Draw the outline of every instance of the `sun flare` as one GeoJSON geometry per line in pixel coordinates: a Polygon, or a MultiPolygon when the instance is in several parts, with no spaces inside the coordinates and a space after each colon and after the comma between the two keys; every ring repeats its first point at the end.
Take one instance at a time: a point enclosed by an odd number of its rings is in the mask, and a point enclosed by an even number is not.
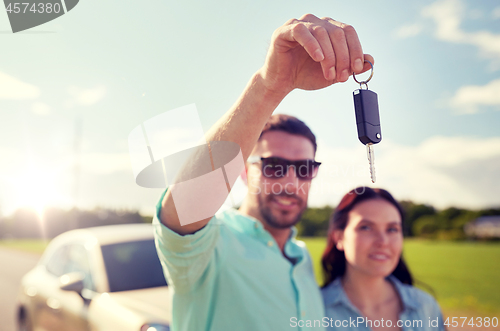
{"type": "Polygon", "coordinates": [[[40,167],[30,166],[23,169],[12,178],[12,183],[15,189],[15,193],[20,206],[30,208],[34,210],[42,221],[45,208],[50,205],[57,203],[60,197],[56,183],[57,181],[57,173],[40,167]]]}

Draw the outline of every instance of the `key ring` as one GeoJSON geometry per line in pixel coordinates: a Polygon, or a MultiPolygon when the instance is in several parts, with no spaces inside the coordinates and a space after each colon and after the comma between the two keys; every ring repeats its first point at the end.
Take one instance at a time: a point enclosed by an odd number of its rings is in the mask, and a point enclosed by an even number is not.
{"type": "Polygon", "coordinates": [[[368,89],[368,85],[367,84],[371,79],[373,76],[373,65],[370,61],[366,60],[364,60],[364,62],[368,62],[370,64],[371,68],[371,73],[367,80],[359,82],[356,78],[354,72],[353,74],[353,78],[359,85],[360,83],[360,88],[362,88],[362,85],[365,85],[366,89],[368,89]]]}

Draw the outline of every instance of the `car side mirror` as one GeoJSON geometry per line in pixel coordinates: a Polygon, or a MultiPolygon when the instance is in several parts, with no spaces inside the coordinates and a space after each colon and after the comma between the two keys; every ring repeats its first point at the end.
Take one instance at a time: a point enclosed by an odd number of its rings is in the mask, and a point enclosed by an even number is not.
{"type": "Polygon", "coordinates": [[[73,272],[62,275],[59,279],[60,287],[61,290],[68,291],[72,291],[76,292],[81,295],[82,292],[84,288],[84,281],[85,276],[83,273],[79,272],[73,272]]]}

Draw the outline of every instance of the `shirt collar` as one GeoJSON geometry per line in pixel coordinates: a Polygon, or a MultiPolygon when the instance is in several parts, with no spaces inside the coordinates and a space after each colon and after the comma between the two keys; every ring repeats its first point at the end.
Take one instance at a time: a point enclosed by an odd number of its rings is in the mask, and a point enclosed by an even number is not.
{"type": "MultiPolygon", "coordinates": [[[[264,229],[262,223],[253,217],[249,215],[243,214],[235,209],[228,209],[223,212],[223,214],[229,214],[234,217],[224,218],[230,221],[230,225],[234,228],[247,234],[252,235],[260,234],[264,233],[272,237],[268,231],[264,229]]],[[[287,242],[294,241],[297,235],[297,230],[295,226],[291,227],[291,232],[287,242]]]]}
{"type": "Polygon", "coordinates": [[[297,259],[296,262],[300,262],[302,259],[304,255],[305,244],[303,242],[296,240],[297,230],[295,226],[294,225],[291,229],[290,235],[284,247],[284,251],[287,257],[297,259]]]}
{"type": "Polygon", "coordinates": [[[419,307],[419,301],[416,299],[414,294],[415,292],[411,290],[412,288],[411,286],[404,284],[398,279],[395,276],[391,275],[388,278],[394,285],[398,292],[405,309],[403,310],[406,310],[406,308],[417,310],[419,307]]]}
{"type": "Polygon", "coordinates": [[[220,218],[223,220],[233,228],[239,231],[249,235],[260,237],[264,234],[270,235],[263,227],[261,223],[253,217],[245,214],[240,213],[238,210],[232,208],[226,210],[220,214],[220,218]]]}
{"type": "MultiPolygon", "coordinates": [[[[332,306],[336,305],[341,304],[357,311],[359,310],[351,303],[346,294],[342,286],[341,277],[337,277],[333,282],[328,285],[323,289],[325,306],[332,306]]],[[[410,309],[417,310],[419,306],[418,302],[411,291],[411,287],[402,283],[395,276],[391,275],[387,278],[394,285],[400,297],[403,304],[404,308],[403,310],[410,309]]]]}

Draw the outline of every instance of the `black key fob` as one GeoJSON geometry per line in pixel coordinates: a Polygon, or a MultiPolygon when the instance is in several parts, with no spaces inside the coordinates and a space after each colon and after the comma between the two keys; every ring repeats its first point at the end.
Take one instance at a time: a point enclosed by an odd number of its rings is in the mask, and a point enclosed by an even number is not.
{"type": "Polygon", "coordinates": [[[353,92],[357,128],[359,140],[364,144],[376,144],[380,142],[382,138],[381,133],[379,113],[377,94],[371,90],[363,89],[358,89],[353,92]]]}

